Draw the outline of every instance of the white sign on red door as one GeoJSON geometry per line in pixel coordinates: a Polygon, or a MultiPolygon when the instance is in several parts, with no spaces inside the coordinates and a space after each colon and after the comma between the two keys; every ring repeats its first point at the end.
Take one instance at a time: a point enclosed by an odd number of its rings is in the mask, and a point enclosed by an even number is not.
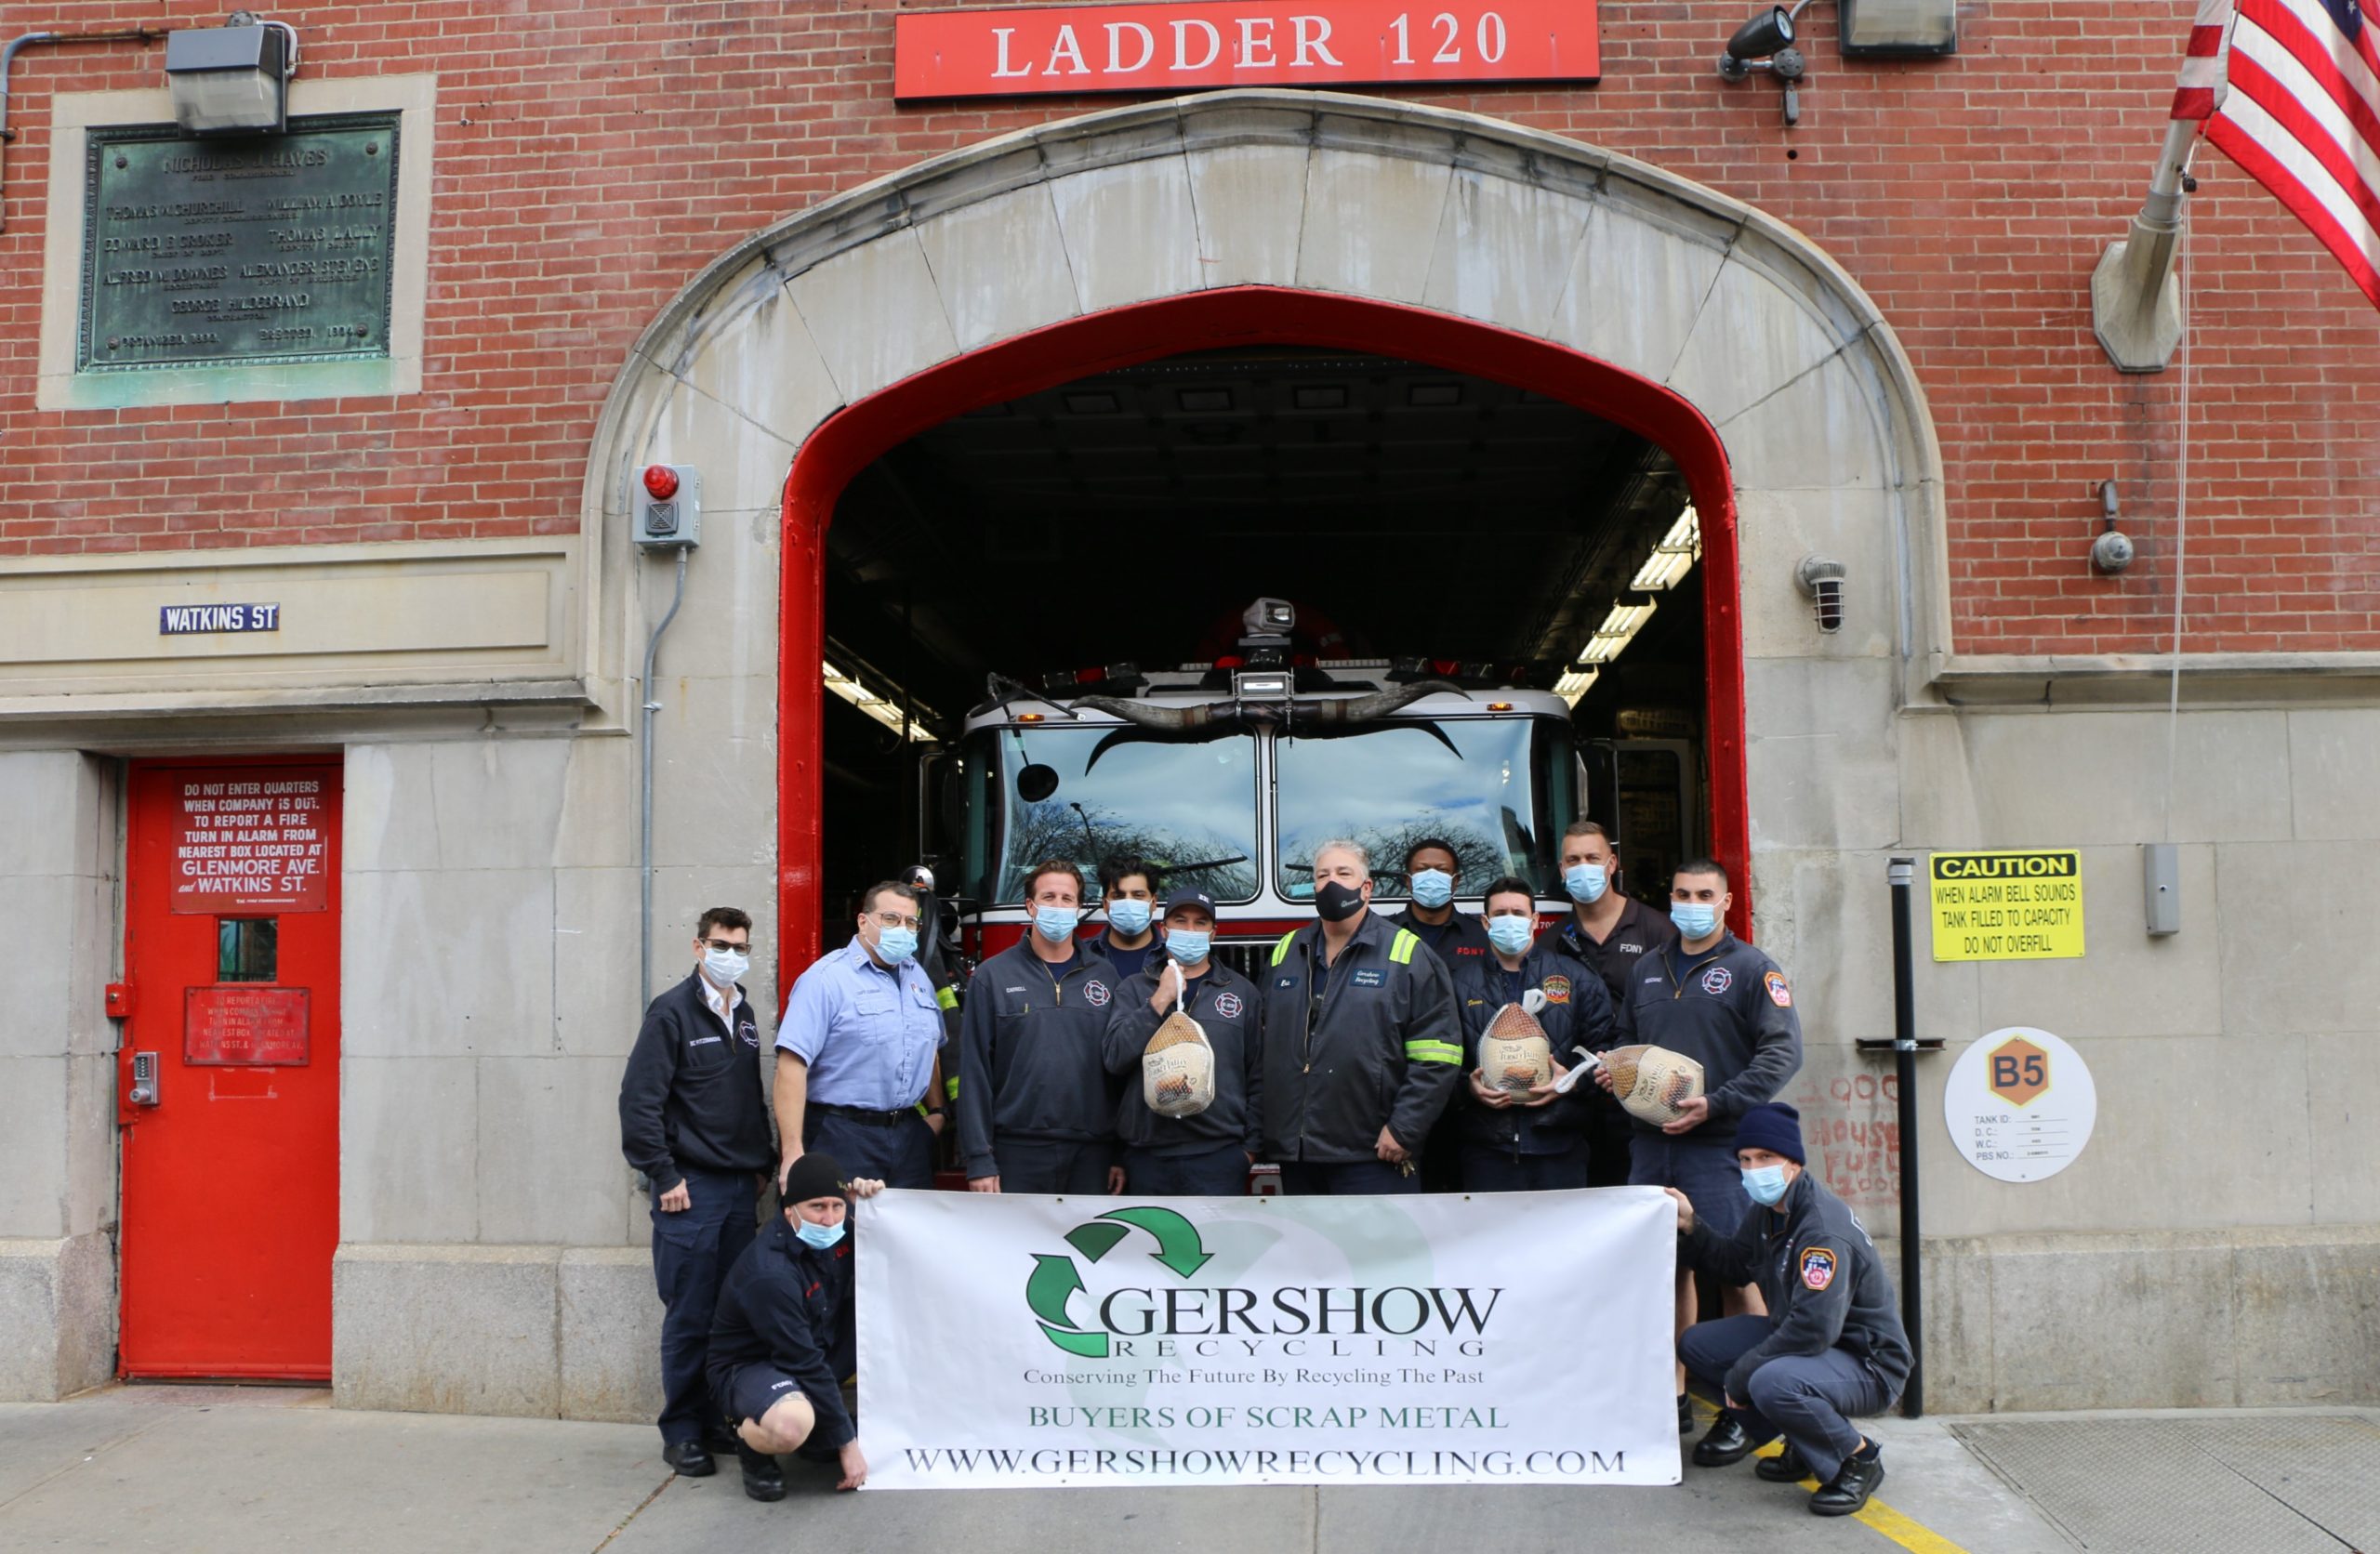
{"type": "Polygon", "coordinates": [[[184,771],[173,802],[171,911],[179,914],[223,914],[256,911],[296,912],[326,910],[328,837],[321,776],[288,775],[285,769],[257,767],[184,771]]]}
{"type": "Polygon", "coordinates": [[[1176,90],[1221,86],[1311,86],[1413,83],[1594,81],[1601,75],[1597,0],[1469,0],[1443,5],[1413,0],[1190,0],[1186,3],[1139,3],[903,11],[895,17],[895,99],[900,99],[1176,90]]]}

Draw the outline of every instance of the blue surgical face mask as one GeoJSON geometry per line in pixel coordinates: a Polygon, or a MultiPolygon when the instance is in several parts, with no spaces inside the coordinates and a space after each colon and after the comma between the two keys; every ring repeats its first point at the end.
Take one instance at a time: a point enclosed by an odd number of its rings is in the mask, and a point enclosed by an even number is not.
{"type": "Polygon", "coordinates": [[[1745,1168],[1740,1172],[1745,1192],[1753,1202],[1764,1206],[1774,1206],[1785,1194],[1788,1185],[1782,1166],[1772,1165],[1754,1168],[1745,1168]]]}
{"type": "Polygon", "coordinates": [[[829,1249],[841,1241],[846,1232],[846,1226],[840,1222],[830,1225],[818,1224],[806,1219],[800,1219],[796,1226],[796,1237],[805,1245],[817,1250],[829,1249]]]}
{"type": "Polygon", "coordinates": [[[1122,935],[1136,936],[1148,928],[1152,916],[1151,902],[1124,897],[1114,902],[1108,906],[1108,916],[1111,926],[1122,935]]]}
{"type": "Polygon", "coordinates": [[[1045,906],[1035,909],[1034,927],[1042,939],[1052,944],[1064,943],[1072,936],[1078,921],[1078,915],[1075,908],[1063,906],[1045,906]]]}
{"type": "Polygon", "coordinates": [[[1566,868],[1563,877],[1565,889],[1573,900],[1582,904],[1593,904],[1606,893],[1608,886],[1607,870],[1600,864],[1581,863],[1566,868]]]}
{"type": "Polygon", "coordinates": [[[1444,871],[1434,869],[1423,869],[1413,875],[1411,881],[1411,897],[1416,905],[1434,910],[1445,906],[1451,901],[1453,893],[1453,876],[1444,871]]]}
{"type": "Polygon", "coordinates": [[[1718,921],[1717,907],[1712,903],[1673,902],[1671,909],[1673,922],[1685,939],[1691,941],[1707,938],[1715,931],[1718,921]]]}
{"type": "Polygon", "coordinates": [[[905,927],[882,928],[875,947],[877,956],[889,965],[897,965],[911,958],[917,952],[919,942],[918,930],[905,927]]]}
{"type": "Polygon", "coordinates": [[[1505,915],[1488,919],[1487,931],[1492,946],[1500,953],[1508,955],[1516,955],[1525,952],[1533,941],[1535,932],[1535,920],[1529,916],[1505,915]]]}
{"type": "Polygon", "coordinates": [[[1167,951],[1174,960],[1184,965],[1196,965],[1205,960],[1210,954],[1211,939],[1210,932],[1169,928],[1165,944],[1167,951]]]}

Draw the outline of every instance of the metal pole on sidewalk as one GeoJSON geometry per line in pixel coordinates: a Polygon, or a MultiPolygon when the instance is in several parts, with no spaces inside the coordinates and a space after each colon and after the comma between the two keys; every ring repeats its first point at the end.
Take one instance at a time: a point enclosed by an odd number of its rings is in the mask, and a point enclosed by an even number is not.
{"type": "Polygon", "coordinates": [[[1904,1323],[1912,1353],[1911,1368],[1901,1398],[1901,1413],[1911,1420],[1924,1416],[1924,1375],[1922,1256],[1915,1059],[1917,1045],[1914,1002],[1911,915],[1914,860],[1897,856],[1888,862],[1888,877],[1892,889],[1896,1032],[1894,1041],[1897,1088],[1897,1148],[1900,1197],[1901,1289],[1904,1323]]]}

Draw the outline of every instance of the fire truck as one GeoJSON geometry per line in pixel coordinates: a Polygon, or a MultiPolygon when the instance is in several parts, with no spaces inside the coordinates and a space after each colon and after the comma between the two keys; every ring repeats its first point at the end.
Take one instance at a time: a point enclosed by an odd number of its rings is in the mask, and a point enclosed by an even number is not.
{"type": "Polygon", "coordinates": [[[1216,954],[1243,971],[1285,931],[1313,919],[1313,853],[1339,836],[1362,842],[1373,862],[1376,905],[1395,912],[1408,897],[1403,861],[1415,841],[1441,837],[1457,851],[1467,911],[1488,881],[1509,874],[1531,881],[1546,919],[1568,910],[1559,888],[1558,842],[1565,823],[1583,813],[1597,751],[1575,739],[1568,703],[1492,665],[1442,661],[1329,658],[1302,650],[1295,607],[1265,598],[1250,608],[1229,652],[1165,669],[1119,665],[1049,676],[1038,687],[996,678],[926,790],[938,793],[944,851],[925,872],[937,889],[938,951],[959,971],[1017,941],[1030,918],[1021,901],[1029,870],[1050,857],[1072,861],[1085,877],[1085,934],[1098,930],[1098,868],[1108,859],[1131,855],[1153,864],[1167,886],[1197,881],[1217,902],[1216,954]]]}

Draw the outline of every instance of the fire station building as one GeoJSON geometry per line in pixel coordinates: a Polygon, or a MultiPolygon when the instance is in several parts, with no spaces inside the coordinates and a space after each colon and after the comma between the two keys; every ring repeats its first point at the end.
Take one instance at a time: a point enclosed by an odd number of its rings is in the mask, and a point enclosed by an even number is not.
{"type": "Polygon", "coordinates": [[[962,779],[937,774],[987,676],[1215,657],[1210,627],[1266,593],[1331,624],[1355,657],[1514,665],[1572,706],[1577,740],[1504,841],[1558,898],[1545,850],[1576,811],[1616,824],[1636,893],[1704,849],[1736,871],[1737,924],[1788,968],[1809,1047],[1793,1086],[1818,1171],[1884,1237],[1900,1209],[1889,861],[1917,862],[1917,1033],[1929,1403],[1939,1411],[2380,1402],[2380,971],[2369,896],[2380,865],[2380,323],[2292,215],[2215,151],[2199,154],[2180,269],[2188,334],[2157,371],[2120,371],[2095,333],[2091,277],[2146,189],[2191,11],[2186,0],[1838,0],[1747,45],[1743,0],[1093,4],[984,12],[925,0],[543,7],[532,25],[456,0],[298,6],[253,27],[86,0],[60,13],[11,0],[8,62],[0,265],[0,901],[12,954],[0,978],[0,1398],[53,1398],[119,1376],[312,1379],[346,1406],[648,1420],[659,1389],[646,1205],[619,1154],[615,1096],[642,995],[685,975],[702,908],[754,912],[756,1008],[848,929],[851,892],[932,854],[946,889],[994,899],[962,779]],[[2043,1094],[2003,1086],[1999,1161],[1953,1071],[2013,1040],[2053,1058],[2043,1094]],[[639,546],[651,466],[679,469],[693,550],[639,546]],[[1973,889],[2013,852],[2070,885],[2036,896],[1973,889]],[[276,123],[227,135],[250,92],[281,89],[276,123]]]}

